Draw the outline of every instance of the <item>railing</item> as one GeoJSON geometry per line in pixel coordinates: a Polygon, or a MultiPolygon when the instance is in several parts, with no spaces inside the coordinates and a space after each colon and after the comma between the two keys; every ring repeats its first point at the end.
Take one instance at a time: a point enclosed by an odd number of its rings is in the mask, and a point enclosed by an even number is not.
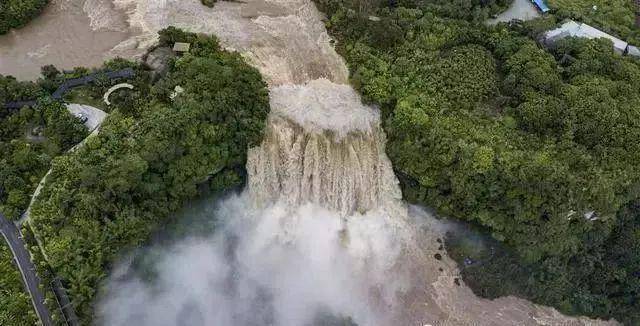
{"type": "Polygon", "coordinates": [[[62,314],[65,321],[68,326],[79,326],[80,324],[79,320],[76,314],[73,306],[59,277],[55,276],[51,283],[51,286],[54,293],[62,314]]]}
{"type": "MultiPolygon", "coordinates": [[[[76,87],[83,86],[104,78],[111,80],[122,78],[130,78],[135,76],[135,71],[131,68],[126,68],[121,70],[105,72],[95,73],[85,76],[64,81],[51,96],[57,100],[61,100],[63,95],[70,90],[76,87]]],[[[24,101],[14,101],[5,103],[4,108],[11,110],[18,110],[25,106],[32,106],[36,104],[37,100],[28,100],[24,101]]]]}
{"type": "Polygon", "coordinates": [[[36,274],[36,270],[29,253],[19,231],[11,221],[8,221],[0,212],[0,232],[5,239],[13,255],[17,266],[21,274],[25,289],[29,294],[35,311],[43,326],[52,326],[53,324],[50,313],[45,304],[45,297],[39,287],[41,280],[36,274]]]}

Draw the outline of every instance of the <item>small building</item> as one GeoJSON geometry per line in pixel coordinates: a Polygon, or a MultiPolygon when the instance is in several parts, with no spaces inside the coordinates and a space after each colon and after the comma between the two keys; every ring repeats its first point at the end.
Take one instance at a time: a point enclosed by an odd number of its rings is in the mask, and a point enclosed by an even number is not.
{"type": "Polygon", "coordinates": [[[182,87],[178,85],[179,86],[175,86],[174,90],[170,95],[170,99],[173,100],[180,94],[184,92],[185,91],[182,87]]]}
{"type": "Polygon", "coordinates": [[[188,43],[176,42],[173,47],[173,51],[177,53],[184,53],[189,52],[190,48],[190,43],[188,43]]]}
{"type": "Polygon", "coordinates": [[[556,29],[547,32],[544,37],[545,44],[548,46],[563,38],[570,37],[578,37],[591,39],[604,38],[611,40],[613,43],[614,51],[623,54],[627,51],[628,43],[588,25],[583,23],[579,23],[572,20],[569,20],[556,29]]]}
{"type": "Polygon", "coordinates": [[[584,214],[584,218],[589,221],[595,221],[599,219],[595,211],[589,211],[584,214]]]}
{"type": "Polygon", "coordinates": [[[531,0],[542,13],[546,13],[550,11],[550,9],[543,0],[531,0]]]}

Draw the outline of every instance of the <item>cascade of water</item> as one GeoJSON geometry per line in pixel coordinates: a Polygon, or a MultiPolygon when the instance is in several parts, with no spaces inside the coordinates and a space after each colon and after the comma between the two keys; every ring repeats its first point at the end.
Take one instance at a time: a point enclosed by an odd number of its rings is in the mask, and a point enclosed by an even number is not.
{"type": "Polygon", "coordinates": [[[338,211],[345,217],[356,211],[363,213],[378,207],[398,206],[401,196],[397,181],[384,150],[385,136],[379,125],[379,115],[373,110],[362,105],[354,91],[347,86],[334,84],[326,80],[317,80],[300,87],[279,86],[271,91],[272,114],[269,119],[263,144],[249,151],[247,167],[249,175],[249,191],[257,203],[272,203],[278,200],[283,200],[293,207],[309,202],[338,211]]]}
{"type": "Polygon", "coordinates": [[[114,0],[117,5],[130,9],[130,24],[144,31],[149,39],[160,28],[170,25],[217,35],[226,48],[239,51],[253,65],[259,69],[269,84],[271,111],[262,145],[249,150],[247,167],[249,178],[248,191],[240,197],[224,201],[219,209],[227,224],[221,234],[231,234],[231,240],[221,235],[203,243],[183,244],[168,254],[162,264],[161,294],[138,281],[112,285],[113,289],[102,310],[108,325],[142,324],[167,325],[184,314],[182,306],[197,307],[202,324],[273,325],[310,325],[316,312],[323,309],[337,315],[350,315],[362,325],[413,325],[424,324],[453,325],[532,325],[540,323],[584,326],[593,322],[564,317],[552,309],[538,306],[520,299],[506,298],[494,301],[479,299],[465,286],[456,286],[458,272],[454,263],[445,256],[441,261],[431,258],[436,253],[443,253],[434,239],[443,236],[446,227],[427,214],[413,214],[429,222],[421,229],[414,224],[401,195],[397,180],[385,152],[385,137],[377,110],[362,104],[358,95],[347,85],[348,75],[344,62],[334,50],[318,12],[310,0],[250,0],[245,3],[218,2],[213,9],[204,8],[198,0],[114,0]],[[176,270],[175,261],[199,263],[198,272],[176,270]],[[169,302],[172,310],[158,317],[156,312],[167,307],[169,302]],[[136,311],[121,312],[123,303],[136,311]],[[200,283],[196,286],[184,285],[185,280],[200,283]],[[126,293],[137,294],[130,299],[126,293]]]}

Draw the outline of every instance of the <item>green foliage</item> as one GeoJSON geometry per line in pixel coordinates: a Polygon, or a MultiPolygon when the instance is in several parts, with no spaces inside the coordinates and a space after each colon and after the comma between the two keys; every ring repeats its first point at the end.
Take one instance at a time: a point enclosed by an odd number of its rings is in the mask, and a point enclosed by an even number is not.
{"type": "Polygon", "coordinates": [[[337,13],[340,15],[347,13],[357,15],[367,19],[369,14],[374,13],[382,8],[414,8],[435,13],[439,16],[460,19],[473,20],[479,22],[483,21],[491,16],[507,9],[514,0],[317,0],[316,3],[320,10],[334,14],[337,13]]]}
{"type": "Polygon", "coordinates": [[[17,28],[21,27],[40,14],[49,1],[47,0],[0,0],[0,35],[7,33],[12,28],[17,28]]]}
{"type": "MultiPolygon", "coordinates": [[[[16,100],[22,100],[41,97],[34,109],[25,107],[16,112],[3,111],[0,115],[0,165],[0,210],[8,219],[17,219],[27,208],[36,187],[49,168],[53,158],[61,154],[86,137],[87,133],[86,127],[60,103],[52,101],[43,96],[49,92],[42,86],[43,80],[36,82],[17,82],[14,78],[0,76],[0,103],[16,100]]],[[[37,320],[28,294],[24,292],[20,275],[13,265],[13,257],[6,245],[0,240],[0,325],[35,325],[37,320]]],[[[53,302],[50,293],[46,291],[49,303],[53,302]]],[[[53,72],[52,68],[47,68],[48,71],[53,72]]]]}
{"type": "Polygon", "coordinates": [[[214,6],[217,1],[218,0],[201,0],[201,3],[206,6],[211,8],[214,7],[214,6]]]}
{"type": "MultiPolygon", "coordinates": [[[[418,8],[435,12],[441,16],[460,19],[475,20],[479,22],[483,21],[493,15],[505,10],[509,7],[513,0],[429,0],[408,0],[408,3],[415,2],[418,8]]],[[[401,0],[400,3],[404,3],[404,0],[401,0]]]]}
{"type": "Polygon", "coordinates": [[[60,103],[43,99],[34,109],[25,107],[20,111],[0,120],[0,210],[8,219],[17,219],[26,209],[31,199],[31,195],[39,182],[49,168],[51,160],[82,140],[87,134],[87,130],[79,120],[68,112],[66,108],[60,103]]]}
{"type": "Polygon", "coordinates": [[[35,312],[32,307],[31,301],[29,296],[24,290],[20,273],[18,269],[13,263],[13,256],[9,248],[0,236],[0,325],[12,326],[31,325],[36,325],[38,320],[35,312]]]}
{"type": "MultiPolygon", "coordinates": [[[[640,116],[640,62],[614,53],[608,40],[565,39],[550,53],[531,39],[549,22],[541,20],[510,29],[506,26],[489,27],[471,22],[451,18],[456,16],[428,6],[410,4],[423,10],[375,8],[369,10],[380,17],[379,21],[358,18],[357,9],[347,2],[320,3],[330,17],[328,25],[349,65],[352,82],[366,100],[381,105],[385,117],[384,126],[388,136],[387,152],[401,181],[404,194],[408,200],[436,208],[439,213],[482,225],[511,252],[509,263],[535,267],[539,283],[516,282],[507,290],[496,289],[500,282],[476,284],[487,293],[498,295],[515,293],[559,307],[562,311],[623,320],[636,320],[640,315],[631,313],[638,292],[613,293],[604,291],[608,283],[600,278],[586,285],[576,265],[601,266],[612,250],[621,207],[638,196],[639,173],[640,116]],[[379,42],[381,31],[391,30],[390,25],[399,30],[393,42],[379,42]],[[609,250],[594,256],[590,251],[597,243],[609,250]],[[584,218],[594,211],[598,221],[584,218]],[[530,292],[520,289],[526,285],[530,292]]],[[[495,269],[477,270],[480,276],[502,280],[502,274],[514,276],[496,265],[495,269]]],[[[621,268],[614,268],[611,274],[621,273],[621,268]]]]}
{"type": "Polygon", "coordinates": [[[9,114],[8,110],[4,108],[4,104],[11,101],[28,100],[43,96],[47,93],[38,85],[31,82],[20,82],[11,76],[4,76],[0,75],[0,117],[3,117],[9,114]]]}
{"type": "MultiPolygon", "coordinates": [[[[135,115],[139,113],[137,111],[143,104],[148,102],[151,90],[150,73],[140,64],[120,58],[116,58],[105,62],[101,68],[89,70],[84,68],[76,68],[72,74],[58,75],[54,78],[56,86],[68,79],[77,78],[89,74],[100,74],[104,72],[121,70],[127,68],[132,68],[135,72],[135,77],[126,79],[127,80],[100,78],[95,82],[82,86],[73,89],[64,96],[65,102],[72,103],[87,104],[101,109],[107,112],[117,109],[122,113],[129,115],[135,115]],[[104,103],[103,96],[111,86],[125,82],[135,87],[132,89],[121,89],[111,94],[109,99],[112,105],[108,106],[104,103]]],[[[42,84],[51,79],[47,79],[39,82],[42,84]]]]}
{"type": "Polygon", "coordinates": [[[170,28],[161,33],[161,43],[180,41],[192,43],[192,51],[175,61],[166,77],[150,87],[149,97],[142,101],[132,101],[139,107],[125,111],[121,106],[108,117],[97,136],[89,138],[85,146],[71,154],[54,160],[52,172],[32,210],[32,225],[37,237],[41,239],[51,267],[69,286],[69,293],[81,318],[88,324],[92,316],[92,304],[102,280],[116,257],[122,250],[142,244],[152,232],[166,222],[169,215],[198,193],[198,186],[208,180],[213,190],[220,191],[242,184],[247,148],[260,142],[268,110],[268,93],[258,71],[245,64],[239,54],[223,51],[215,38],[195,35],[170,28]],[[171,99],[176,86],[182,87],[184,92],[171,99]]]}
{"type": "Polygon", "coordinates": [[[189,43],[193,47],[190,52],[197,54],[199,51],[195,49],[201,49],[201,51],[208,53],[214,52],[219,46],[218,39],[187,32],[173,26],[169,26],[168,28],[164,29],[159,32],[159,46],[164,47],[173,47],[174,43],[178,42],[189,43]]]}
{"type": "Polygon", "coordinates": [[[524,264],[513,251],[490,239],[485,239],[479,242],[469,241],[478,235],[465,231],[456,231],[449,234],[446,243],[449,254],[461,264],[465,258],[472,258],[473,264],[463,267],[462,274],[465,281],[480,296],[491,298],[509,295],[516,295],[547,305],[559,307],[565,312],[575,314],[587,314],[595,316],[613,316],[628,325],[636,325],[640,322],[638,293],[640,292],[640,257],[637,253],[640,248],[640,203],[636,201],[623,208],[618,214],[618,220],[613,230],[608,236],[601,232],[590,232],[583,237],[584,247],[580,255],[573,257],[550,257],[539,264],[524,264]]]}
{"type": "Polygon", "coordinates": [[[640,28],[635,25],[635,14],[639,10],[635,4],[635,0],[548,0],[548,4],[559,18],[571,18],[591,25],[621,38],[634,45],[640,45],[640,28]]]}

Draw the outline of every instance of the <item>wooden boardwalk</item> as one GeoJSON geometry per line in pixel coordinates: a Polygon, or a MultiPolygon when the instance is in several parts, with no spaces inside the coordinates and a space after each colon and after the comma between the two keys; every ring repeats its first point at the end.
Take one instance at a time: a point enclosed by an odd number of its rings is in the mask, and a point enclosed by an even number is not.
{"type": "MultiPolygon", "coordinates": [[[[69,79],[62,83],[58,88],[58,89],[50,96],[56,100],[61,100],[64,94],[76,87],[83,86],[105,78],[109,80],[125,78],[130,78],[135,76],[135,71],[131,68],[126,68],[124,69],[115,71],[103,72],[90,74],[79,78],[69,79]]],[[[9,110],[18,110],[25,106],[33,106],[38,102],[35,100],[28,100],[24,101],[15,101],[6,103],[3,107],[9,110]]]]}

